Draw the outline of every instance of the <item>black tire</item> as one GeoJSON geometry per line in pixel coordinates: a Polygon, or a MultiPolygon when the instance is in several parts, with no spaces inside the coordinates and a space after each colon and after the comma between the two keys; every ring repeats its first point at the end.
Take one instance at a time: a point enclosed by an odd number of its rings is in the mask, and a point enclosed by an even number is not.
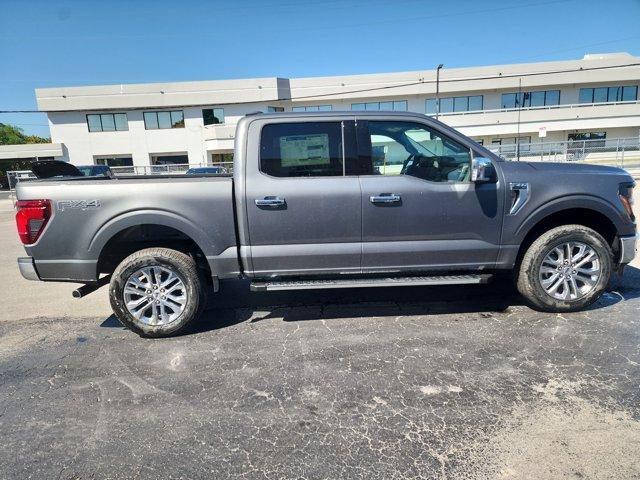
{"type": "MultiPolygon", "coordinates": [[[[125,258],[117,267],[112,275],[109,290],[110,303],[115,314],[122,324],[141,336],[154,338],[171,336],[183,331],[200,315],[206,303],[205,282],[193,258],[181,252],[166,248],[148,248],[136,252],[125,258]],[[127,281],[134,273],[145,267],[161,267],[170,271],[180,278],[185,287],[186,302],[180,314],[169,323],[158,325],[152,325],[140,320],[130,313],[125,304],[124,289],[127,281]]],[[[150,305],[151,309],[156,308],[150,305]]]]}
{"type": "Polygon", "coordinates": [[[549,312],[566,312],[577,311],[585,308],[599,299],[609,283],[612,271],[613,257],[612,251],[609,245],[601,235],[595,231],[582,225],[565,225],[548,230],[532,243],[522,258],[517,275],[517,289],[524,298],[528,305],[537,310],[549,312]],[[598,254],[600,265],[600,276],[592,289],[581,297],[574,299],[560,300],[547,293],[540,282],[540,269],[547,254],[556,247],[567,242],[578,242],[588,245],[598,254]]]}

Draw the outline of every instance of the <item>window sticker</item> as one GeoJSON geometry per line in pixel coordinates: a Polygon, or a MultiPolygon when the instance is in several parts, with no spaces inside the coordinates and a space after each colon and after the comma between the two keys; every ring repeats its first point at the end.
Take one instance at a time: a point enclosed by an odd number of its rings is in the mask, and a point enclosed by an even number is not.
{"type": "Polygon", "coordinates": [[[330,163],[329,138],[329,134],[312,134],[306,135],[285,136],[280,138],[280,147],[282,167],[291,167],[311,165],[325,165],[330,163]]]}

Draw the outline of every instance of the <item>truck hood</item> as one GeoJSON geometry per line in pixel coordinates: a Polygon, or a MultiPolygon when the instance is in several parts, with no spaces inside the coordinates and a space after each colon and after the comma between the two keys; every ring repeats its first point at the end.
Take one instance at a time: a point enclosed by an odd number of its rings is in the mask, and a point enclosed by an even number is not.
{"type": "Polygon", "coordinates": [[[525,163],[534,169],[543,173],[556,174],[587,174],[610,175],[628,175],[628,172],[620,168],[582,163],[574,162],[522,162],[525,163]]]}

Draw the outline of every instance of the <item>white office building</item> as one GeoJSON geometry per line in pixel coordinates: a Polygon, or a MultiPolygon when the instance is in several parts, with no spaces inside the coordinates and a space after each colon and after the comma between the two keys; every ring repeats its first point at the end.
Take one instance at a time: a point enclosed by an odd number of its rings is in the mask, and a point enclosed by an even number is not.
{"type": "Polygon", "coordinates": [[[404,110],[431,115],[507,156],[519,137],[519,153],[529,152],[536,147],[558,143],[582,142],[614,148],[618,144],[637,145],[640,134],[640,103],[637,95],[640,82],[640,58],[624,53],[586,55],[579,60],[477,67],[362,75],[304,78],[266,78],[36,89],[38,109],[47,113],[53,145],[47,150],[56,152],[55,156],[76,164],[107,164],[111,166],[141,166],[175,164],[206,164],[229,161],[232,157],[236,121],[247,113],[259,111],[404,110]]]}

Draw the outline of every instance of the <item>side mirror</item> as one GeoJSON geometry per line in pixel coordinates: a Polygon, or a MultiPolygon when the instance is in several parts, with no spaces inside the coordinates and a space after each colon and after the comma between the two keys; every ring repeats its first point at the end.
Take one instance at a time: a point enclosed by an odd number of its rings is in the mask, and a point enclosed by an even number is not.
{"type": "Polygon", "coordinates": [[[495,179],[495,170],[490,160],[486,158],[482,157],[477,157],[472,159],[471,181],[478,183],[484,183],[493,182],[495,179]]]}

